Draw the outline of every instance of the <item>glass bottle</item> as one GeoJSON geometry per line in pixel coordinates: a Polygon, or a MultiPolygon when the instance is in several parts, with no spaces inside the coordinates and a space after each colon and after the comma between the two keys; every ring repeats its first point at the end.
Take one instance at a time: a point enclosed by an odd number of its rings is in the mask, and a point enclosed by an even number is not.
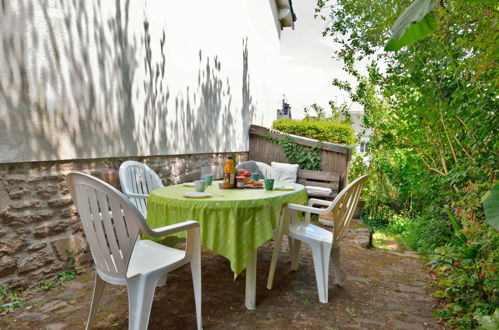
{"type": "Polygon", "coordinates": [[[223,185],[224,189],[231,189],[235,187],[235,176],[236,170],[234,165],[234,161],[232,157],[233,156],[228,156],[228,157],[225,163],[224,170],[223,185]]]}

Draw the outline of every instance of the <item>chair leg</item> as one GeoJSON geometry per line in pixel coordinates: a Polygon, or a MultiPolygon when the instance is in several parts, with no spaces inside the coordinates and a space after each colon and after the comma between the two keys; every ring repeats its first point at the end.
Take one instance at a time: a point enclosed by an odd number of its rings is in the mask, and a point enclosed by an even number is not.
{"type": "Polygon", "coordinates": [[[151,276],[138,275],[127,280],[129,304],[129,330],[136,330],[147,329],[156,285],[159,278],[155,276],[151,276]]]}
{"type": "Polygon", "coordinates": [[[342,276],[341,272],[340,261],[340,246],[337,246],[332,248],[331,256],[331,260],[333,268],[334,278],[335,284],[340,285],[338,286],[343,286],[342,276]]]}
{"type": "Polygon", "coordinates": [[[201,274],[202,276],[201,269],[201,257],[200,246],[198,243],[193,250],[190,263],[193,282],[194,293],[195,299],[195,303],[197,322],[197,328],[202,330],[202,295],[201,274]]]}
{"type": "Polygon", "coordinates": [[[97,309],[100,300],[102,296],[103,292],[106,282],[100,278],[98,274],[96,273],[94,285],[93,295],[91,305],[89,316],[87,321],[86,330],[90,329],[97,309]]]}
{"type": "Polygon", "coordinates": [[[273,244],[274,244],[272,256],[271,260],[271,264],[269,270],[267,285],[267,289],[272,290],[273,280],[275,273],[277,263],[280,250],[281,242],[277,237],[274,240],[273,244]]]}
{"type": "Polygon", "coordinates": [[[163,277],[162,275],[158,281],[157,286],[162,286],[166,285],[167,281],[168,273],[165,273],[163,277]]]}
{"type": "Polygon", "coordinates": [[[313,254],[314,266],[318,291],[319,299],[321,303],[328,303],[328,283],[329,265],[329,261],[331,249],[331,245],[323,242],[312,243],[311,246],[313,254]]]}
{"type": "Polygon", "coordinates": [[[292,240],[291,243],[291,249],[290,253],[291,259],[291,270],[297,270],[299,265],[300,257],[301,240],[290,238],[292,240]]]}
{"type": "Polygon", "coordinates": [[[282,240],[285,229],[284,227],[288,226],[286,219],[287,213],[284,209],[282,212],[277,230],[274,231],[273,244],[274,246],[272,255],[271,264],[269,270],[267,285],[267,289],[272,289],[273,282],[274,276],[281,245],[282,240]]]}

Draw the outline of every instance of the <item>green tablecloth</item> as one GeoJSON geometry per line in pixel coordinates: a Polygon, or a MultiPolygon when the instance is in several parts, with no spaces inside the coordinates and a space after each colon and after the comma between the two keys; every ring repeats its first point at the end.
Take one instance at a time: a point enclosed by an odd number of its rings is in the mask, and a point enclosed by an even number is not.
{"type": "Polygon", "coordinates": [[[281,185],[292,186],[296,189],[292,191],[267,191],[260,189],[248,189],[220,190],[216,181],[205,191],[213,193],[213,197],[202,199],[192,199],[184,197],[183,193],[195,191],[193,187],[185,187],[181,185],[176,185],[160,188],[151,193],[148,199],[147,223],[153,228],[155,228],[188,220],[195,220],[200,222],[201,232],[201,244],[230,260],[231,268],[236,275],[246,268],[248,253],[254,250],[273,237],[273,231],[277,226],[282,208],[288,203],[307,204],[307,193],[303,185],[290,183],[275,183],[276,186],[281,185]]]}

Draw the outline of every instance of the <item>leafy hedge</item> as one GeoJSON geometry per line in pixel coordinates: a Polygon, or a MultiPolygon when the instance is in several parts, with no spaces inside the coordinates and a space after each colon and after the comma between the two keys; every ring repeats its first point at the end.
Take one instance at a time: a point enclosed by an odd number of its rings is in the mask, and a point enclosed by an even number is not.
{"type": "Polygon", "coordinates": [[[322,121],[312,120],[301,120],[301,121],[286,119],[279,119],[273,122],[272,127],[273,128],[287,133],[329,142],[343,144],[350,146],[356,145],[355,144],[354,132],[350,124],[339,122],[322,121]]]}
{"type": "MultiPolygon", "coordinates": [[[[338,15],[320,14],[328,21],[324,34],[343,42],[334,53],[344,62],[343,71],[356,78],[355,84],[335,78],[332,85],[348,93],[351,100],[364,108],[363,126],[372,128],[369,168],[363,168],[371,174],[364,193],[366,204],[362,217],[369,223],[385,224],[389,229],[404,219],[404,225],[399,232],[407,244],[425,254],[435,274],[435,296],[442,300],[434,316],[445,322],[446,327],[461,329],[499,329],[499,233],[486,213],[482,199],[498,179],[499,164],[497,142],[499,124],[497,90],[499,79],[497,72],[497,32],[495,28],[499,15],[496,1],[473,1],[451,0],[434,2],[438,28],[424,39],[394,53],[380,52],[386,41],[381,31],[388,31],[403,7],[390,0],[343,0],[334,2],[338,15]],[[361,60],[371,62],[365,74],[357,70],[361,60]]],[[[328,0],[319,0],[317,5],[329,12],[328,0]]],[[[354,171],[349,171],[349,178],[354,179],[354,171]]]]}

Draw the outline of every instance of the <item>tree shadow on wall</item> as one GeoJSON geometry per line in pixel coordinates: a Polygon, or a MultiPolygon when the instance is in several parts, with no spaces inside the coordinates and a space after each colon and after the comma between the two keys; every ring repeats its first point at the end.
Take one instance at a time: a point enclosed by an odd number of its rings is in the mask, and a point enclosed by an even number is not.
{"type": "Polygon", "coordinates": [[[0,8],[0,19],[2,46],[0,60],[7,63],[8,79],[0,79],[0,103],[7,108],[6,115],[0,118],[1,137],[9,146],[17,146],[19,160],[60,159],[63,146],[61,135],[68,136],[77,158],[94,157],[98,155],[137,154],[137,143],[126,143],[134,140],[135,120],[132,104],[132,83],[137,63],[135,57],[137,47],[128,34],[130,1],[116,1],[115,13],[105,19],[102,15],[101,1],[59,1],[52,5],[42,2],[29,1],[3,2],[0,8]],[[39,30],[18,23],[24,21],[34,22],[36,19],[43,22],[46,32],[41,35],[39,30]]]}
{"type": "Polygon", "coordinates": [[[242,93],[242,106],[241,110],[242,124],[243,140],[247,141],[249,137],[249,127],[251,124],[255,114],[255,108],[251,94],[250,81],[249,65],[248,46],[248,37],[243,40],[243,70],[242,93]]]}
{"type": "Polygon", "coordinates": [[[159,154],[163,153],[168,141],[167,135],[164,131],[164,126],[166,122],[168,113],[167,105],[170,98],[170,93],[168,87],[165,82],[166,76],[166,56],[165,51],[166,37],[166,33],[163,29],[161,39],[159,40],[160,46],[160,57],[159,62],[153,61],[153,52],[151,44],[151,37],[149,29],[149,23],[146,19],[143,24],[144,28],[144,35],[141,42],[144,48],[145,53],[144,66],[145,80],[142,87],[145,95],[144,110],[144,115],[138,131],[143,138],[138,140],[148,145],[140,145],[141,150],[148,150],[153,154],[159,154]]]}
{"type": "Polygon", "coordinates": [[[188,86],[185,92],[175,98],[175,113],[176,121],[170,122],[169,129],[173,134],[174,138],[169,141],[169,150],[174,150],[176,141],[184,141],[187,152],[223,151],[234,150],[237,144],[236,136],[242,136],[244,140],[248,135],[249,126],[254,116],[255,108],[252,102],[249,79],[248,43],[246,38],[243,42],[243,49],[242,56],[243,60],[242,91],[242,106],[233,105],[232,91],[229,79],[222,77],[221,68],[221,63],[218,56],[203,58],[202,51],[199,51],[199,63],[201,68],[198,73],[198,84],[194,90],[188,86]],[[242,126],[237,126],[236,117],[242,118],[242,126]],[[243,134],[237,134],[241,128],[243,134]]]}
{"type": "Polygon", "coordinates": [[[188,87],[175,98],[175,109],[168,110],[167,105],[171,97],[166,81],[166,55],[167,35],[164,30],[160,38],[152,39],[147,16],[144,21],[141,36],[131,35],[130,18],[130,0],[115,1],[114,6],[102,1],[37,1],[23,0],[12,2],[0,0],[0,100],[0,153],[5,147],[13,149],[9,155],[0,155],[0,161],[55,160],[65,158],[74,150],[74,158],[89,158],[113,156],[132,156],[145,153],[156,154],[205,152],[234,150],[237,137],[246,138],[255,109],[251,95],[247,38],[242,41],[242,104],[234,104],[229,79],[222,74],[219,57],[206,57],[199,51],[198,83],[195,87],[188,87]],[[136,76],[139,60],[143,61],[145,79],[139,82],[136,76]],[[143,95],[143,108],[134,111],[133,107],[143,95]],[[153,49],[159,42],[159,54],[153,54],[153,49]],[[144,52],[144,59],[138,59],[138,54],[144,52]],[[143,110],[143,115],[140,119],[135,115],[143,110]]]}
{"type": "Polygon", "coordinates": [[[184,94],[177,96],[175,100],[175,106],[176,120],[170,122],[170,131],[173,132],[173,137],[170,141],[168,149],[172,150],[179,149],[175,146],[176,141],[183,141],[186,152],[192,153],[211,150],[216,151],[221,151],[225,142],[234,134],[233,118],[230,109],[232,101],[231,88],[228,79],[224,85],[221,75],[221,63],[216,55],[212,60],[208,57],[204,60],[200,49],[199,54],[199,64],[201,68],[198,72],[198,85],[194,90],[187,86],[184,94]]]}

